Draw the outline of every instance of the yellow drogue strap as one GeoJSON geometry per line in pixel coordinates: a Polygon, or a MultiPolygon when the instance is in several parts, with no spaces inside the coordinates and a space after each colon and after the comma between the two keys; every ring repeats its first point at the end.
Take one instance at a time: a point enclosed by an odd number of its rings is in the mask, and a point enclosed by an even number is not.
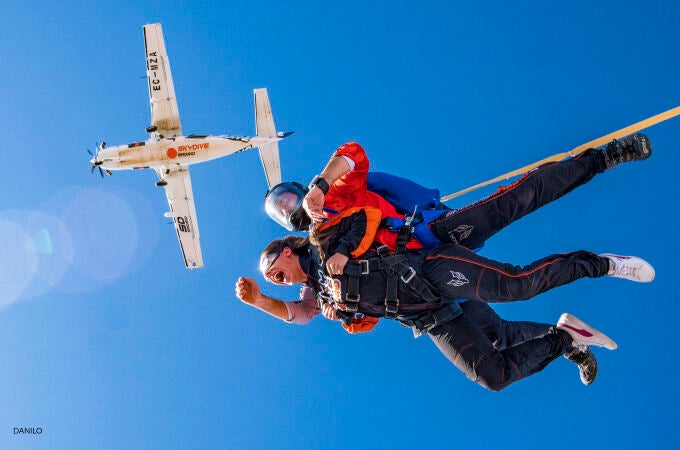
{"type": "Polygon", "coordinates": [[[547,162],[560,161],[580,154],[590,148],[595,148],[603,145],[611,141],[634,133],[674,117],[680,115],[680,105],[664,112],[651,117],[576,147],[570,151],[556,154],[502,175],[459,191],[441,198],[442,203],[485,186],[517,176],[521,175],[547,162]]]}

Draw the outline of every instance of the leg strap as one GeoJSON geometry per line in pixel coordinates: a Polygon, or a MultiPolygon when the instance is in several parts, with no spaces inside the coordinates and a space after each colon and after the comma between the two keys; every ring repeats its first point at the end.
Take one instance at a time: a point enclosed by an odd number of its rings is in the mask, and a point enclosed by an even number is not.
{"type": "Polygon", "coordinates": [[[435,327],[440,324],[447,322],[456,318],[463,314],[462,308],[460,306],[457,302],[452,302],[415,320],[402,321],[403,324],[411,327],[416,338],[428,332],[435,327]]]}

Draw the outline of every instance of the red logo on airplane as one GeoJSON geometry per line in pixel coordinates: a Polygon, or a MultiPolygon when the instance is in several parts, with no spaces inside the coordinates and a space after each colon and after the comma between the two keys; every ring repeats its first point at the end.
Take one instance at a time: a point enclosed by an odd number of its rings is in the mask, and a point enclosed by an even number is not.
{"type": "Polygon", "coordinates": [[[173,159],[177,157],[178,153],[176,149],[171,147],[167,149],[167,156],[171,159],[173,159]]]}

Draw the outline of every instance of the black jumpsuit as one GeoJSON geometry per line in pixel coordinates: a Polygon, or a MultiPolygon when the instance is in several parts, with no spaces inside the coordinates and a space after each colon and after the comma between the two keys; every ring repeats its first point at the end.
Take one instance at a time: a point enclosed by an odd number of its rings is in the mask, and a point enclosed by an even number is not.
{"type": "MultiPolygon", "coordinates": [[[[529,299],[542,292],[584,277],[600,277],[608,272],[608,261],[590,252],[582,251],[552,255],[523,267],[502,263],[483,257],[467,249],[482,247],[486,240],[507,225],[583,184],[605,168],[601,152],[590,149],[577,157],[563,162],[546,164],[528,173],[515,183],[468,207],[448,212],[431,224],[432,231],[442,240],[457,242],[433,249],[408,252],[409,265],[440,294],[444,300],[471,299],[460,304],[463,314],[429,329],[427,333],[446,357],[472,380],[492,390],[499,390],[520,379],[542,370],[547,364],[571,349],[571,339],[567,333],[545,324],[522,323],[521,333],[513,334],[509,342],[499,345],[498,336],[505,336],[506,331],[498,332],[499,323],[504,323],[485,302],[505,302],[529,299]]],[[[380,317],[384,312],[384,301],[386,294],[386,274],[376,270],[361,277],[359,310],[364,314],[380,317]]],[[[399,287],[399,319],[416,317],[430,313],[442,305],[427,302],[401,281],[399,287]]],[[[330,280],[317,269],[317,274],[308,273],[311,279],[318,278],[317,287],[339,303],[343,302],[347,293],[348,276],[343,275],[330,280]]],[[[335,228],[325,253],[330,257],[342,238],[344,246],[355,238],[352,234],[362,219],[354,215],[354,224],[349,220],[335,228]]]]}

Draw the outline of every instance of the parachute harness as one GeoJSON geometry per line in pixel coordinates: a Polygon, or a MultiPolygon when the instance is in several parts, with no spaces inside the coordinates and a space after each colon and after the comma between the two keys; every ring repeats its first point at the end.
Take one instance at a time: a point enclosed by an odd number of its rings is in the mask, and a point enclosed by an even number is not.
{"type": "Polygon", "coordinates": [[[372,257],[365,259],[349,261],[344,270],[344,274],[348,276],[348,284],[346,297],[344,301],[346,311],[352,313],[358,312],[360,297],[360,278],[378,270],[386,275],[387,281],[384,318],[397,319],[399,304],[398,292],[399,280],[407,285],[425,301],[431,303],[441,303],[441,297],[435,294],[427,282],[419,277],[414,269],[410,266],[406,252],[406,244],[410,239],[412,231],[411,215],[400,228],[394,253],[390,253],[388,246],[382,245],[376,248],[377,257],[372,257]]]}

